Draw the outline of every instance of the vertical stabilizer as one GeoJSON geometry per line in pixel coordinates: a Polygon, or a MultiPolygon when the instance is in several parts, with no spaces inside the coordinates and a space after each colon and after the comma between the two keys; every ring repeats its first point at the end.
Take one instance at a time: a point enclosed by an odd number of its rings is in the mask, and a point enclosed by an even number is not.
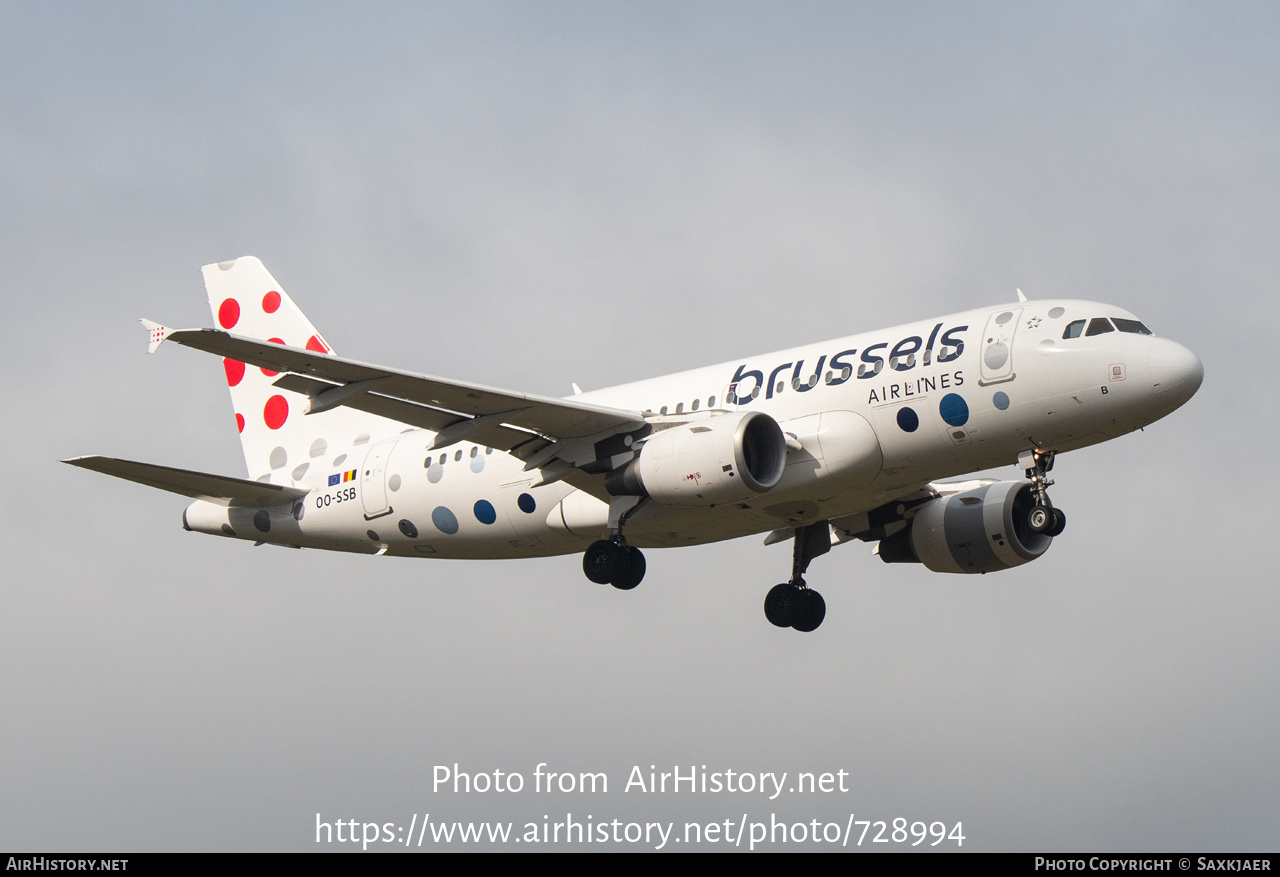
{"type": "MultiPolygon", "coordinates": [[[[223,363],[249,477],[281,484],[299,483],[331,467],[331,458],[338,452],[400,430],[404,426],[371,414],[340,408],[304,417],[308,398],[273,386],[277,373],[225,358],[223,363]]],[[[216,328],[238,335],[331,354],[333,349],[257,258],[247,256],[202,267],[202,271],[216,328]]]]}

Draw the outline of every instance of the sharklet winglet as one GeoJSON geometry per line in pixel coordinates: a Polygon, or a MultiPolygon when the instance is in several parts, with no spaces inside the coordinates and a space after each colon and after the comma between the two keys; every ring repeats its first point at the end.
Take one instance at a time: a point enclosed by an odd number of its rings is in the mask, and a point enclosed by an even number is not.
{"type": "Polygon", "coordinates": [[[149,340],[148,349],[149,354],[154,353],[172,331],[170,328],[144,318],[139,321],[147,330],[150,336],[149,340]]]}

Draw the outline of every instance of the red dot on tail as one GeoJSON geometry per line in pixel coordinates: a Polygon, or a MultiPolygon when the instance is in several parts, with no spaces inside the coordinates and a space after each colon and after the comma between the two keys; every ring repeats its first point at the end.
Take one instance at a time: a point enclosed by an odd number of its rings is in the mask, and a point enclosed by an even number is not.
{"type": "MultiPolygon", "coordinates": [[[[270,377],[275,376],[279,373],[265,368],[260,368],[260,370],[265,376],[270,377]]],[[[285,343],[281,338],[272,338],[268,339],[269,343],[275,343],[283,346],[285,343]]]]}
{"type": "Polygon", "coordinates": [[[281,301],[281,297],[279,292],[273,290],[268,292],[262,299],[262,307],[264,311],[269,314],[273,313],[279,308],[281,301]]]}
{"type": "Polygon", "coordinates": [[[267,400],[264,409],[264,420],[267,426],[273,430],[279,429],[287,419],[288,413],[288,403],[282,395],[274,395],[267,400]]]}
{"type": "Polygon", "coordinates": [[[237,426],[239,432],[243,432],[245,421],[243,415],[237,412],[235,415],[237,426]]]}
{"type": "Polygon", "coordinates": [[[220,306],[218,312],[218,320],[220,325],[225,329],[229,329],[235,326],[238,321],[240,314],[240,307],[237,301],[231,297],[223,301],[220,306]]]}
{"type": "Polygon", "coordinates": [[[230,358],[224,358],[223,362],[228,384],[231,388],[237,386],[243,378],[246,368],[244,363],[230,358]]]}
{"type": "Polygon", "coordinates": [[[324,342],[316,335],[312,335],[308,340],[306,344],[306,349],[327,354],[331,351],[324,342]]]}

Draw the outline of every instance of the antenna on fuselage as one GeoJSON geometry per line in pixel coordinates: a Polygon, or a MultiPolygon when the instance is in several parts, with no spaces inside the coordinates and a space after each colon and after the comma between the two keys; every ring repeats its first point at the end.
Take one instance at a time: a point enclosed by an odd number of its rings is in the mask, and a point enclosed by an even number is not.
{"type": "Polygon", "coordinates": [[[1020,302],[1027,302],[1028,300],[1027,298],[1020,288],[1017,288],[1016,291],[1020,302]]]}

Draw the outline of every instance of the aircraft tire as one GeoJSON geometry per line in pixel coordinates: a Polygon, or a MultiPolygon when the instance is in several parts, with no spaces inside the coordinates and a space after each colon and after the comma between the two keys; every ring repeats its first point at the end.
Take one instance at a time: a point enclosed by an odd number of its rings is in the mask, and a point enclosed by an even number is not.
{"type": "Polygon", "coordinates": [[[1047,507],[1037,505],[1030,510],[1027,514],[1027,524],[1032,533],[1044,533],[1052,526],[1054,519],[1053,514],[1053,510],[1047,507]]]}
{"type": "Polygon", "coordinates": [[[790,627],[801,617],[805,603],[800,589],[789,583],[782,583],[771,588],[764,601],[764,610],[767,620],[772,624],[778,627],[790,627]]]}
{"type": "Polygon", "coordinates": [[[626,557],[622,547],[608,540],[598,540],[590,545],[583,555],[583,572],[589,580],[597,584],[609,584],[623,572],[626,564],[626,557]]]}
{"type": "Polygon", "coordinates": [[[640,550],[633,547],[629,547],[624,550],[625,562],[621,571],[610,583],[619,590],[630,590],[638,586],[644,577],[647,565],[643,554],[640,550]]]}
{"type": "Polygon", "coordinates": [[[795,630],[803,632],[810,632],[818,628],[825,618],[826,608],[824,599],[819,592],[812,590],[801,591],[803,597],[802,606],[802,611],[799,618],[791,625],[795,630]]]}
{"type": "Polygon", "coordinates": [[[1066,524],[1066,516],[1060,509],[1054,508],[1052,511],[1052,522],[1045,532],[1049,537],[1055,537],[1059,535],[1064,531],[1066,524]]]}

